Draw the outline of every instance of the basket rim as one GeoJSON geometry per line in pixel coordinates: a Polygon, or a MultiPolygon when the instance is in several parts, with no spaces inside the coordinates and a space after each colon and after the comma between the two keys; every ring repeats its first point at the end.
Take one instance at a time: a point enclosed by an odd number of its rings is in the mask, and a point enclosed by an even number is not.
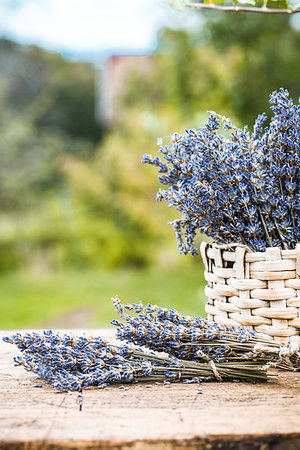
{"type": "Polygon", "coordinates": [[[296,255],[296,251],[299,246],[300,248],[300,242],[296,244],[296,247],[292,249],[285,249],[281,247],[266,247],[266,251],[254,251],[247,246],[243,244],[238,243],[224,244],[210,243],[206,241],[202,241],[200,245],[201,247],[204,243],[207,247],[215,248],[226,251],[234,252],[236,248],[241,248],[245,249],[246,252],[253,254],[262,255],[269,251],[269,249],[278,249],[281,251],[282,255],[296,255]]]}
{"type": "Polygon", "coordinates": [[[208,266],[208,260],[212,259],[215,260],[220,260],[220,257],[224,261],[235,263],[241,261],[241,257],[245,263],[262,263],[271,259],[268,257],[272,254],[271,260],[277,260],[278,264],[282,266],[280,270],[296,270],[297,275],[300,276],[300,243],[297,243],[295,249],[287,250],[283,249],[280,247],[269,247],[263,252],[254,252],[244,245],[236,244],[220,245],[213,243],[212,244],[202,241],[200,248],[200,254],[206,269],[208,266]],[[287,269],[283,268],[287,265],[287,269]]]}
{"type": "Polygon", "coordinates": [[[260,251],[256,252],[252,250],[248,247],[242,244],[234,244],[236,243],[228,244],[223,244],[209,243],[205,241],[201,241],[200,250],[201,255],[209,249],[212,250],[222,250],[222,254],[224,255],[224,259],[231,261],[236,261],[232,257],[236,252],[236,248],[244,249],[245,253],[245,261],[248,262],[264,261],[270,250],[279,249],[280,253],[282,259],[298,259],[300,256],[300,243],[297,243],[294,249],[287,250],[280,247],[267,247],[265,251],[260,251]]]}

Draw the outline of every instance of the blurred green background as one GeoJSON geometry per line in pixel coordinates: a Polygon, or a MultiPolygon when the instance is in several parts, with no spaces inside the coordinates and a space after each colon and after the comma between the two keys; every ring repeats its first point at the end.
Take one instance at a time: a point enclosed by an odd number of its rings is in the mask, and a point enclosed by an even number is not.
{"type": "Polygon", "coordinates": [[[166,223],[177,216],[175,212],[154,201],[158,186],[156,170],[140,163],[143,154],[157,152],[156,138],[203,125],[207,117],[206,110],[214,110],[231,118],[236,125],[252,127],[256,116],[263,111],[268,112],[268,95],[274,90],[285,86],[296,101],[300,93],[300,75],[299,64],[300,30],[291,25],[289,17],[253,14],[203,13],[201,26],[190,31],[165,28],[160,30],[155,51],[140,64],[126,65],[126,57],[107,60],[103,66],[69,60],[58,54],[33,46],[23,46],[6,39],[0,39],[0,99],[1,105],[0,140],[0,328],[57,327],[95,327],[108,325],[115,315],[109,298],[117,294],[125,301],[143,301],[176,308],[192,315],[204,315],[204,287],[203,268],[200,257],[179,256],[172,227],[166,223]],[[104,103],[105,88],[115,87],[111,114],[104,103]],[[119,84],[108,77],[104,86],[98,80],[111,70],[120,74],[119,84]],[[117,63],[125,72],[116,71],[117,63]]]}

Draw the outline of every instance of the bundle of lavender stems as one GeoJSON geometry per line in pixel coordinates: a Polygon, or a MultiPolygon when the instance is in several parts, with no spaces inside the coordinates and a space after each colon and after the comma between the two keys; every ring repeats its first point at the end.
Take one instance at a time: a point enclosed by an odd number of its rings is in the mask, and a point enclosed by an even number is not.
{"type": "Polygon", "coordinates": [[[201,318],[193,319],[187,316],[183,316],[174,309],[161,308],[155,305],[131,304],[123,305],[118,297],[112,299],[122,321],[115,320],[111,323],[117,326],[117,340],[126,341],[125,345],[114,345],[100,336],[90,337],[56,333],[50,330],[39,333],[33,332],[22,335],[18,333],[2,339],[8,343],[15,344],[24,355],[14,358],[16,366],[23,366],[25,370],[33,372],[53,387],[61,391],[79,391],[90,386],[104,388],[112,384],[120,384],[140,382],[162,382],[167,384],[171,382],[198,383],[205,381],[227,380],[256,382],[267,381],[275,376],[267,372],[269,367],[282,365],[297,370],[300,365],[300,358],[298,350],[287,347],[281,347],[277,342],[261,340],[254,332],[243,329],[231,329],[201,318]],[[133,316],[124,311],[133,311],[133,316]]]}
{"type": "Polygon", "coordinates": [[[241,366],[246,363],[260,364],[267,368],[273,366],[296,370],[300,368],[300,355],[298,343],[283,345],[279,342],[262,338],[255,332],[242,328],[237,328],[219,325],[218,323],[198,317],[194,319],[189,316],[184,316],[174,309],[169,309],[150,304],[145,305],[141,302],[137,304],[123,304],[117,296],[112,300],[121,320],[114,320],[110,322],[117,327],[117,339],[146,347],[154,351],[164,352],[177,358],[183,360],[202,362],[209,361],[216,363],[230,363],[232,368],[241,366]],[[127,313],[126,311],[132,311],[133,315],[127,313]]]}
{"type": "Polygon", "coordinates": [[[90,386],[95,386],[102,388],[112,384],[121,384],[139,382],[162,382],[166,383],[180,381],[188,383],[216,380],[243,380],[255,382],[266,381],[270,378],[265,369],[254,363],[243,363],[238,367],[233,367],[229,362],[216,364],[212,361],[201,363],[193,361],[183,361],[171,356],[144,351],[133,345],[126,345],[121,346],[113,345],[99,336],[95,337],[75,336],[68,334],[61,335],[50,330],[42,333],[31,332],[24,335],[17,333],[12,336],[3,338],[5,342],[15,344],[24,355],[13,358],[16,366],[22,366],[25,370],[33,372],[57,390],[64,391],[79,391],[90,386]]]}

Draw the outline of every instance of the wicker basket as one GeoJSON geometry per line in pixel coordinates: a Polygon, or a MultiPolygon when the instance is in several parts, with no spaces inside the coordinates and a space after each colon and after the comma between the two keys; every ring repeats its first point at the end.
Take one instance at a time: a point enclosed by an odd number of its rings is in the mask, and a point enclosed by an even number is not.
{"type": "Polygon", "coordinates": [[[295,250],[283,250],[279,248],[267,248],[265,252],[252,252],[245,247],[236,245],[230,246],[222,246],[212,245],[202,242],[200,250],[205,267],[205,278],[207,282],[205,293],[208,298],[206,305],[206,310],[208,318],[222,324],[244,327],[256,331],[261,335],[277,341],[287,343],[291,340],[299,340],[300,322],[300,243],[295,250]]]}

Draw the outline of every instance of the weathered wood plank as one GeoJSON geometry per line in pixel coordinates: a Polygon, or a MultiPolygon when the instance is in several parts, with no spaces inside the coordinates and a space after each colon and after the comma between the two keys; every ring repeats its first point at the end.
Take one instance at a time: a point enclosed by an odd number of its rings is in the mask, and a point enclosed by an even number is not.
{"type": "MultiPolygon", "coordinates": [[[[174,384],[168,387],[154,384],[149,389],[144,385],[129,385],[129,391],[120,390],[116,385],[108,390],[88,389],[83,392],[83,410],[79,411],[76,393],[68,394],[54,391],[51,387],[35,388],[36,376],[13,366],[12,357],[19,354],[15,346],[2,343],[2,337],[12,332],[0,332],[0,449],[15,448],[49,449],[64,448],[100,449],[123,448],[146,449],[151,448],[170,449],[187,447],[191,449],[237,448],[294,449],[300,448],[300,394],[297,373],[289,372],[280,372],[277,380],[265,384],[227,383],[212,382],[201,385],[203,391],[202,395],[197,394],[198,385],[174,384]]],[[[87,334],[93,335],[99,334],[112,337],[112,330],[88,330],[87,334]]]]}

